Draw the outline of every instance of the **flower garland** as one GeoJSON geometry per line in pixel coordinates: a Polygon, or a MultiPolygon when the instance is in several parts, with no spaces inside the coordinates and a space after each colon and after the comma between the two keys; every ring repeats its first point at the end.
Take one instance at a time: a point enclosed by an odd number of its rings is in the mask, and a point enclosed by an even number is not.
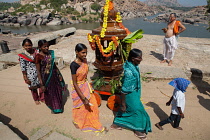
{"type": "Polygon", "coordinates": [[[96,37],[96,43],[99,49],[99,50],[104,57],[109,57],[113,55],[114,54],[112,50],[109,54],[105,54],[104,50],[103,52],[103,45],[102,47],[100,39],[97,35],[96,37]]]}
{"type": "Polygon", "coordinates": [[[96,47],[95,42],[95,37],[98,35],[95,35],[92,37],[89,32],[87,35],[89,43],[93,51],[94,49],[95,51],[96,47]]]}
{"type": "Polygon", "coordinates": [[[122,23],[122,19],[120,15],[120,12],[117,12],[116,19],[116,23],[117,21],[120,28],[125,30],[127,35],[132,33],[126,28],[124,26],[122,23]]]}
{"type": "Polygon", "coordinates": [[[103,11],[104,16],[103,19],[103,23],[100,35],[102,39],[103,38],[105,37],[105,33],[107,28],[108,14],[108,13],[112,8],[113,10],[113,4],[114,3],[110,2],[110,0],[106,0],[106,3],[104,7],[104,13],[103,11]]]}
{"type": "Polygon", "coordinates": [[[116,22],[119,22],[117,23],[122,22],[122,18],[121,17],[120,12],[117,12],[116,17],[116,22]]]}
{"type": "Polygon", "coordinates": [[[96,49],[96,43],[98,47],[99,49],[99,50],[104,57],[108,57],[112,56],[114,52],[117,48],[119,44],[118,41],[118,37],[114,36],[111,37],[112,41],[110,42],[109,43],[107,48],[105,50],[101,44],[101,41],[99,36],[97,35],[91,36],[89,32],[88,35],[88,40],[90,45],[93,51],[94,50],[96,49]]]}

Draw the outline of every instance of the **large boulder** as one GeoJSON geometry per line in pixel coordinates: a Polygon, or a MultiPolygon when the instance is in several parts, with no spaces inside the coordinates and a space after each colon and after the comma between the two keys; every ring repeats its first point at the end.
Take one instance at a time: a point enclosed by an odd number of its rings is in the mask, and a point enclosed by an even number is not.
{"type": "Polygon", "coordinates": [[[52,24],[53,26],[57,25],[61,25],[62,23],[63,22],[59,19],[58,18],[54,19],[48,23],[46,24],[51,26],[52,24]]]}
{"type": "Polygon", "coordinates": [[[192,18],[185,18],[184,21],[186,23],[194,24],[195,20],[192,18]]]}
{"type": "Polygon", "coordinates": [[[31,23],[31,19],[29,18],[21,17],[19,18],[18,19],[18,23],[22,26],[26,26],[30,24],[31,23]]]}
{"type": "Polygon", "coordinates": [[[199,18],[194,19],[195,22],[201,22],[201,19],[199,18]]]}
{"type": "Polygon", "coordinates": [[[12,17],[11,23],[12,22],[13,23],[17,23],[18,22],[18,18],[16,17],[12,17]]]}
{"type": "Polygon", "coordinates": [[[0,20],[4,19],[4,14],[2,13],[0,13],[0,20]]]}
{"type": "Polygon", "coordinates": [[[82,8],[83,6],[84,11],[88,13],[91,13],[91,5],[94,3],[92,2],[86,1],[85,3],[84,1],[82,8]]]}
{"type": "Polygon", "coordinates": [[[9,18],[3,18],[5,19],[1,20],[1,22],[6,23],[8,23],[12,20],[9,18]]]}
{"type": "Polygon", "coordinates": [[[83,6],[82,3],[77,3],[74,5],[74,9],[80,13],[80,14],[84,12],[83,6]]]}
{"type": "Polygon", "coordinates": [[[38,18],[36,22],[36,25],[42,25],[43,18],[42,20],[42,18],[38,18]]]}
{"type": "Polygon", "coordinates": [[[33,17],[30,24],[28,25],[31,26],[36,25],[36,23],[38,19],[39,18],[33,17]]]}
{"type": "Polygon", "coordinates": [[[45,13],[40,13],[40,16],[44,19],[48,19],[51,15],[51,13],[47,12],[43,12],[45,13]]]}
{"type": "Polygon", "coordinates": [[[43,18],[42,23],[41,25],[45,25],[50,21],[48,19],[44,19],[43,18]]]}

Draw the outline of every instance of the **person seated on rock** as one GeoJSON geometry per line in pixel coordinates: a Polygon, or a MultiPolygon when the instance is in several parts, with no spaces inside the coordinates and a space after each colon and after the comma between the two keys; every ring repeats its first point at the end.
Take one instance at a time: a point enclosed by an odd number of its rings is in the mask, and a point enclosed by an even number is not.
{"type": "Polygon", "coordinates": [[[164,60],[161,61],[161,63],[165,63],[168,59],[169,61],[168,65],[171,66],[172,64],[172,60],[174,56],[175,52],[176,48],[177,50],[178,45],[176,37],[177,36],[182,32],[187,29],[185,28],[184,24],[183,26],[181,22],[176,20],[176,15],[175,13],[171,13],[169,19],[170,23],[169,21],[167,28],[164,28],[162,29],[165,34],[165,37],[163,41],[164,43],[164,47],[163,54],[164,60]]]}

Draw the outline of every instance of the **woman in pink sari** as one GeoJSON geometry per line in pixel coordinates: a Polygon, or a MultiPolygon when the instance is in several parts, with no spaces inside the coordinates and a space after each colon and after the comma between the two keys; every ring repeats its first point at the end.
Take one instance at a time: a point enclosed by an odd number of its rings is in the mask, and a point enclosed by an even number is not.
{"type": "Polygon", "coordinates": [[[80,129],[85,132],[91,131],[100,132],[106,131],[108,130],[104,127],[103,127],[99,120],[99,112],[98,107],[95,96],[94,96],[92,87],[91,86],[87,80],[88,68],[87,62],[86,59],[87,51],[87,47],[83,44],[80,43],[76,45],[75,49],[76,55],[76,59],[71,63],[70,68],[72,76],[72,94],[71,92],[73,103],[73,122],[76,128],[80,129]]]}

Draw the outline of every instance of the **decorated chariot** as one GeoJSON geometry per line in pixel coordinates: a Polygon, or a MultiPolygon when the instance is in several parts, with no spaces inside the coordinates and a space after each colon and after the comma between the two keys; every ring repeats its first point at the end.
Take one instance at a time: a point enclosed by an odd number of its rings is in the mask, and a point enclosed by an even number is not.
{"type": "Polygon", "coordinates": [[[94,93],[96,97],[99,107],[101,104],[101,99],[100,95],[110,95],[107,101],[107,105],[112,111],[117,111],[120,105],[120,96],[119,96],[121,84],[121,80],[123,69],[123,65],[126,60],[129,53],[131,49],[132,44],[138,39],[142,38],[143,30],[138,30],[132,33],[122,24],[122,20],[119,12],[114,8],[113,0],[106,0],[106,2],[101,13],[101,18],[100,27],[92,30],[92,33],[88,33],[88,40],[91,47],[95,52],[95,61],[93,64],[97,69],[96,73],[99,74],[93,78],[92,84],[95,92],[94,93]]]}

